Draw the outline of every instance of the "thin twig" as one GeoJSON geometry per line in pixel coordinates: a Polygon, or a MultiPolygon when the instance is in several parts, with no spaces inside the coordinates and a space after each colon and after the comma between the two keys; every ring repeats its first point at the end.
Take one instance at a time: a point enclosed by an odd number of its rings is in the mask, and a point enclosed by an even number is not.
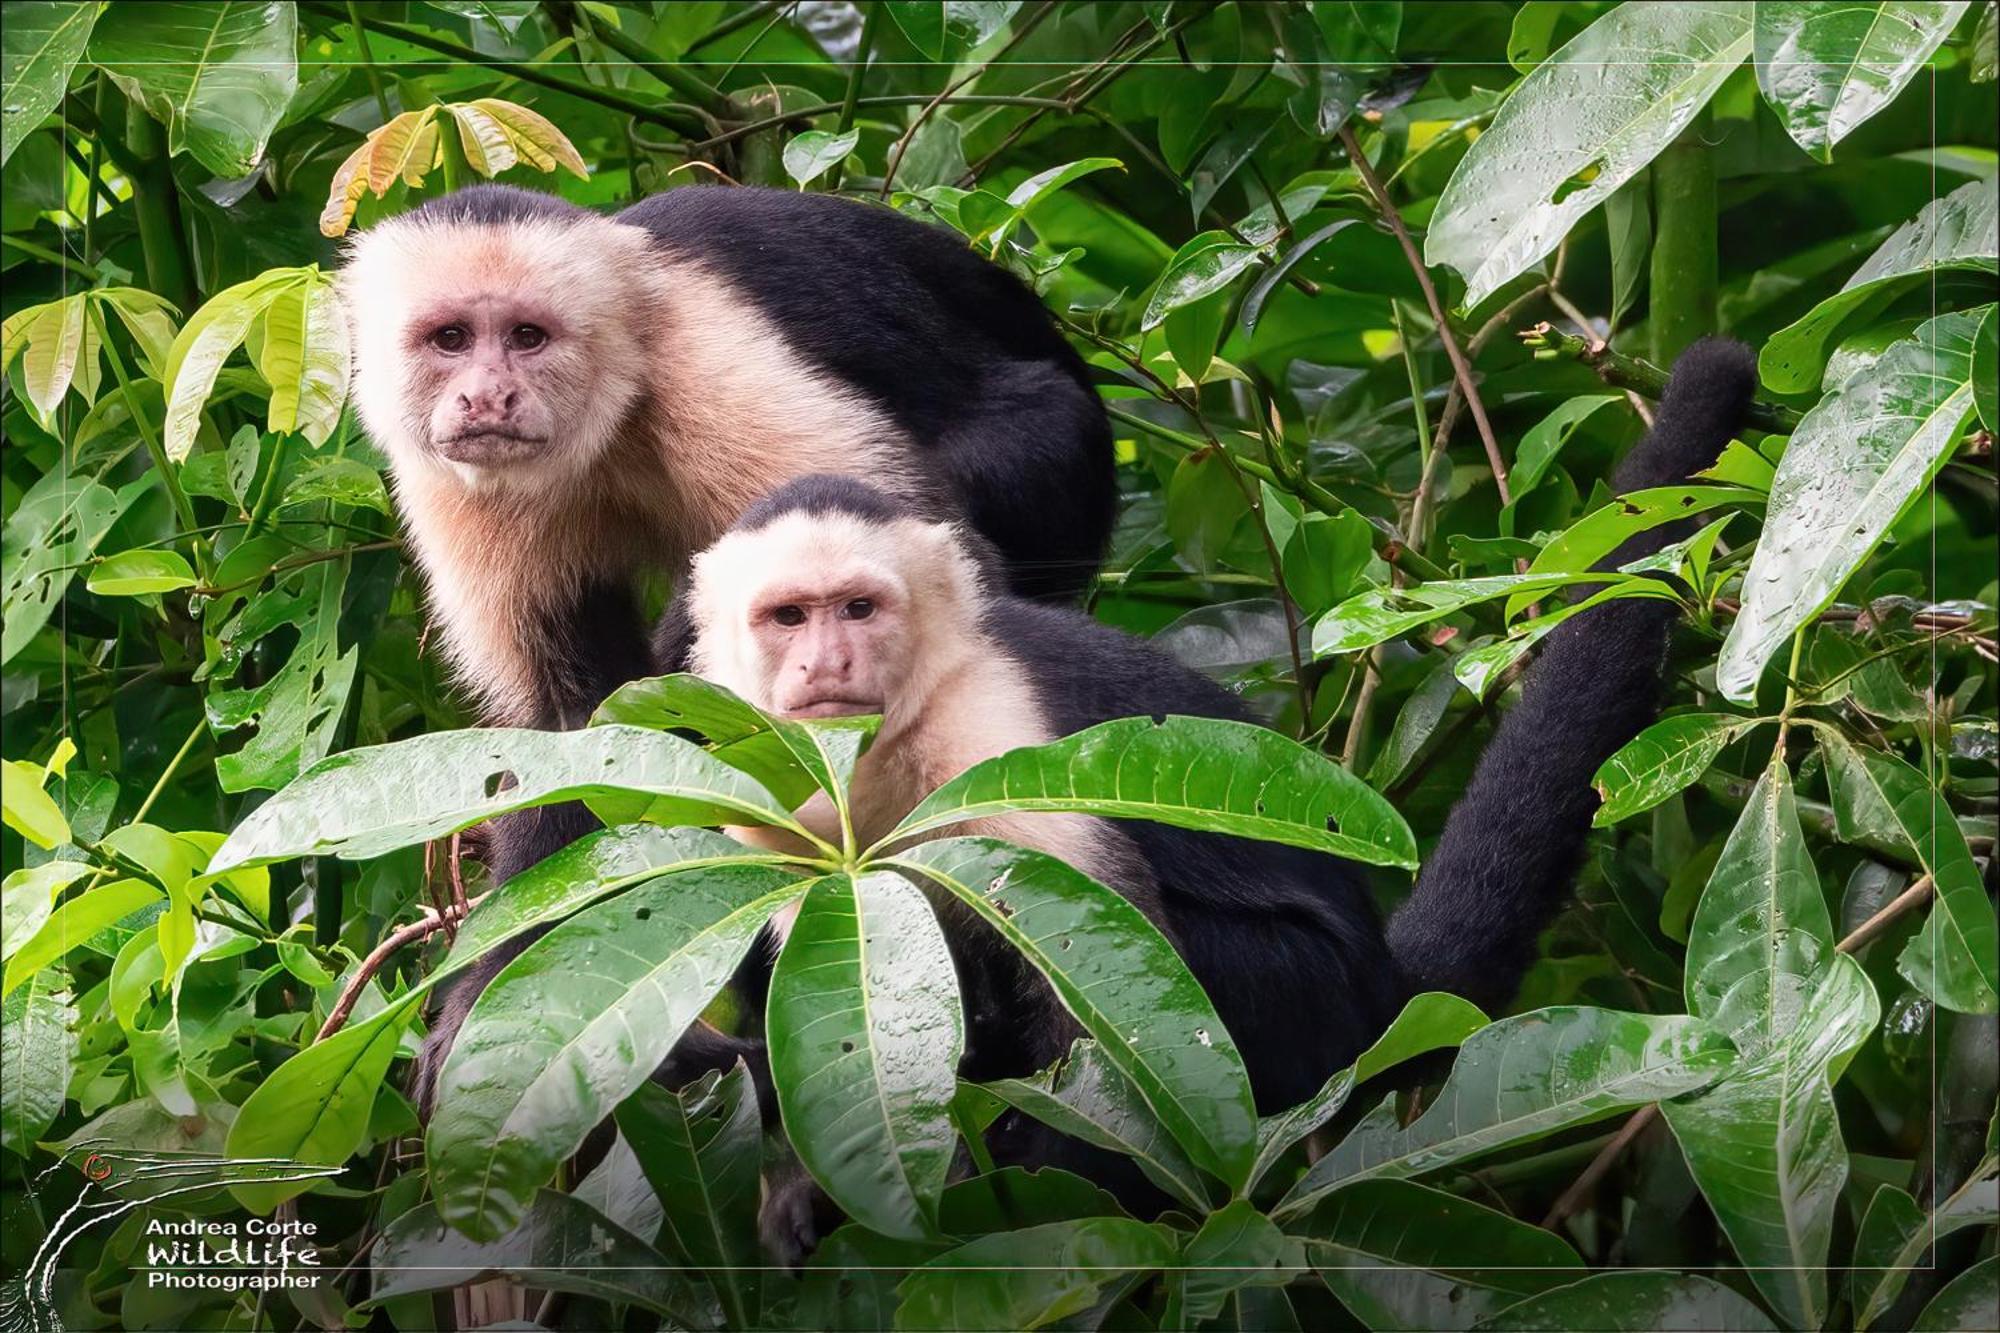
{"type": "Polygon", "coordinates": [[[1445,349],[1481,437],[1502,505],[1512,503],[1506,479],[1506,469],[1491,425],[1474,382],[1471,369],[1450,328],[1449,319],[1421,257],[1399,213],[1349,127],[1343,126],[1340,133],[1344,147],[1382,216],[1396,236],[1429,306],[1438,336],[1445,349]]]}
{"type": "MultiPolygon", "coordinates": [[[[1539,355],[1574,359],[1596,373],[1599,378],[1612,387],[1631,390],[1657,402],[1666,387],[1669,373],[1652,363],[1617,352],[1603,343],[1568,334],[1545,322],[1535,325],[1521,335],[1523,343],[1539,355]]],[[[1802,417],[1795,409],[1753,398],[1744,416],[1749,425],[1767,433],[1787,434],[1795,429],[1802,417]]]]}
{"type": "MultiPolygon", "coordinates": [[[[1634,1113],[1620,1130],[1555,1202],[1541,1224],[1544,1229],[1555,1230],[1590,1198],[1597,1186],[1621,1154],[1660,1113],[1658,1103],[1651,1103],[1634,1113]]],[[[1839,953],[1852,954],[1881,934],[1894,921],[1929,900],[1933,891],[1932,876],[1924,875],[1842,939],[1836,947],[1839,953]]]]}
{"type": "MultiPolygon", "coordinates": [[[[345,986],[315,1039],[315,1043],[325,1041],[343,1026],[365,988],[392,954],[406,945],[426,938],[445,927],[447,915],[462,918],[456,909],[444,915],[426,907],[424,918],[399,928],[383,939],[364,959],[354,975],[345,986]]],[[[483,901],[486,894],[466,905],[468,911],[483,901]]]]}
{"type": "Polygon", "coordinates": [[[1056,7],[1055,0],[1049,0],[1023,21],[1004,46],[990,58],[947,86],[920,110],[892,147],[878,194],[883,199],[888,198],[898,171],[913,139],[935,110],[966,85],[985,75],[995,63],[1015,49],[1056,7]]]}

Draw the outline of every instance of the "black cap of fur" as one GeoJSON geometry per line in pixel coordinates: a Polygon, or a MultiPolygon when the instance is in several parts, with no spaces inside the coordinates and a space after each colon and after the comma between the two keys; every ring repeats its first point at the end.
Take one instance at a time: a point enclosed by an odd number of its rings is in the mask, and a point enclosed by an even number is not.
{"type": "Polygon", "coordinates": [[[888,524],[902,518],[922,517],[915,509],[853,476],[823,473],[800,476],[777,488],[747,508],[730,530],[741,532],[756,531],[789,514],[800,512],[813,516],[845,515],[873,523],[888,524]]]}

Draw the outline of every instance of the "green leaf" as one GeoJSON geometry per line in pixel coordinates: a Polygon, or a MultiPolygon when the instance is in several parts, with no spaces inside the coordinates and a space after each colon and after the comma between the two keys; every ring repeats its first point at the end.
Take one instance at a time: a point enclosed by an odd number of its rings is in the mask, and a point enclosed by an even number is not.
{"type": "Polygon", "coordinates": [[[380,475],[375,469],[355,459],[347,458],[328,458],[314,461],[301,475],[288,482],[279,503],[283,509],[322,501],[367,508],[386,514],[391,512],[390,502],[380,475]]]}
{"type": "Polygon", "coordinates": [[[1911,940],[1899,958],[1898,969],[1918,989],[1944,1007],[1966,1013],[2000,1012],[2000,930],[1978,866],[1945,798],[1922,773],[1892,754],[1857,747],[1830,729],[1821,735],[1836,816],[1842,838],[1856,840],[1863,831],[1882,830],[1890,844],[1907,847],[1934,879],[1935,902],[1924,926],[1911,940]]]}
{"type": "Polygon", "coordinates": [[[359,860],[440,837],[509,811],[562,800],[646,792],[653,800],[646,813],[660,823],[714,824],[749,821],[789,826],[790,819],[755,781],[678,737],[623,725],[556,733],[519,729],[483,729],[438,733],[344,752],[317,763],[239,824],[209,866],[210,872],[308,855],[333,855],[359,860]]]}
{"type": "Polygon", "coordinates": [[[937,1208],[957,1139],[949,1114],[964,1037],[956,975],[943,933],[924,895],[900,876],[883,870],[854,878],[839,874],[818,880],[807,893],[772,975],[766,1017],[772,1075],[788,1138],[813,1177],[850,1216],[884,1235],[923,1240],[937,1231],[937,1208]]]}
{"type": "Polygon", "coordinates": [[[1950,313],[1930,320],[1816,405],[1795,429],[1773,482],[1765,528],[1743,582],[1742,608],[1726,639],[1716,671],[1717,685],[1726,698],[1751,703],[1768,658],[1832,602],[1853,572],[1882,539],[1897,516],[1943,466],[1972,412],[1972,337],[1984,311],[1950,313]]]}
{"type": "Polygon", "coordinates": [[[0,812],[6,826],[13,829],[28,841],[45,850],[71,842],[71,830],[62,811],[45,789],[46,773],[39,765],[19,760],[0,761],[0,812]]]}
{"type": "Polygon", "coordinates": [[[126,596],[161,592],[194,586],[198,580],[187,560],[176,551],[140,549],[123,552],[106,557],[93,568],[86,585],[91,592],[108,596],[126,596]]]}
{"type": "Polygon", "coordinates": [[[991,839],[953,838],[913,846],[895,861],[938,883],[978,915],[1049,980],[1063,1004],[1098,1043],[1100,1053],[1136,1089],[1192,1160],[1234,1187],[1244,1182],[1255,1151],[1255,1114],[1243,1060],[1207,998],[1169,941],[1125,898],[1052,857],[991,839]]]}
{"type": "Polygon", "coordinates": [[[435,1112],[425,1141],[433,1188],[444,1220],[474,1238],[495,1240],[516,1225],[556,1168],[664,1060],[683,1032],[725,985],[767,918],[805,891],[802,882],[770,866],[722,866],[659,878],[579,913],[525,950],[480,993],[439,1074],[435,1112]]]}
{"type": "Polygon", "coordinates": [[[649,1081],[641,1084],[615,1112],[619,1127],[665,1212],[662,1241],[681,1261],[704,1270],[735,1327],[751,1327],[758,1293],[754,1275],[736,1269],[754,1269],[760,1260],[755,1243],[759,1198],[762,1131],[756,1090],[746,1067],[740,1064],[723,1076],[710,1076],[677,1093],[649,1081]]]}
{"type": "Polygon", "coordinates": [[[1219,1317],[1230,1297],[1247,1286],[1282,1286],[1294,1279],[1302,1265],[1298,1243],[1285,1235],[1247,1200],[1240,1198],[1209,1214],[1183,1248],[1178,1269],[1169,1276],[1169,1313],[1162,1325],[1178,1328],[1195,1328],[1219,1317]]]}
{"type": "Polygon", "coordinates": [[[373,1279],[369,1304],[379,1304],[401,1296],[449,1290],[488,1275],[502,1275],[521,1285],[640,1307],[666,1317],[675,1328],[715,1328],[717,1321],[704,1293],[695,1293],[661,1253],[574,1197],[545,1189],[536,1194],[517,1228],[485,1241],[467,1238],[444,1224],[435,1205],[426,1202],[403,1213],[385,1227],[371,1257],[373,1279]]]}
{"type": "Polygon", "coordinates": [[[1524,1300],[1476,1325],[1480,1333],[1568,1333],[1580,1329],[1600,1330],[1604,1333],[1656,1333],[1660,1329],[1691,1333],[1762,1333],[1776,1328],[1759,1308],[1727,1286],[1701,1275],[1638,1271],[1606,1271],[1524,1300]]]}
{"type": "MultiPolygon", "coordinates": [[[[368,1019],[353,1024],[299,1052],[256,1085],[228,1132],[227,1149],[229,1156],[328,1166],[344,1163],[364,1142],[377,1094],[419,1006],[408,995],[368,1019]]],[[[310,1178],[236,1185],[231,1191],[242,1206],[263,1215],[313,1185],[310,1178]]]]}
{"type": "Polygon", "coordinates": [[[1069,1054],[1033,1079],[1005,1079],[979,1085],[982,1090],[1068,1136],[1131,1159],[1150,1180],[1185,1205],[1199,1212],[1209,1208],[1209,1191],[1202,1176],[1133,1085],[1105,1058],[1096,1042],[1084,1038],[1074,1043],[1069,1054]]]}
{"type": "Polygon", "coordinates": [[[1623,4],[1594,23],[1522,80],[1463,158],[1442,193],[1426,237],[1425,262],[1455,268],[1467,280],[1466,307],[1474,306],[1555,249],[1571,228],[1675,139],[1751,49],[1751,4],[1727,2],[1704,4],[1623,4]]]}
{"type": "Polygon", "coordinates": [[[73,68],[83,54],[100,11],[98,3],[75,3],[71,0],[26,0],[8,5],[4,33],[0,33],[0,165],[10,159],[18,146],[55,108],[66,91],[73,68]]]}
{"type": "Polygon", "coordinates": [[[800,133],[785,143],[782,155],[782,163],[787,175],[802,188],[828,171],[851,155],[859,144],[860,132],[857,128],[838,134],[825,131],[811,130],[800,133]]]}
{"type": "Polygon", "coordinates": [[[1524,496],[1538,484],[1570,438],[1585,421],[1606,406],[1624,401],[1619,395],[1586,395],[1568,400],[1549,413],[1523,434],[1516,449],[1515,460],[1508,473],[1509,490],[1517,499],[1524,496]]]}
{"type": "Polygon", "coordinates": [[[1858,1229],[1851,1274],[1855,1328],[1866,1330],[1886,1312],[1903,1290],[1911,1273],[1943,1238],[1963,1229],[1992,1226],[2000,1221],[2000,1163],[1990,1151],[1967,1180],[1927,1216],[1907,1193],[1888,1184],[1878,1188],[1858,1229]]]}
{"type": "Polygon", "coordinates": [[[1593,818],[1593,825],[1604,828],[1656,806],[1699,779],[1728,744],[1756,724],[1756,720],[1722,714],[1681,714],[1653,723],[1604,762],[1591,780],[1603,801],[1593,818]]]}
{"type": "Polygon", "coordinates": [[[315,446],[325,442],[339,423],[348,385],[349,351],[347,324],[333,279],[312,268],[307,270],[301,281],[278,292],[265,311],[256,365],[271,387],[266,426],[273,433],[298,433],[315,446]]]}
{"type": "Polygon", "coordinates": [[[1361,1323],[1371,1330],[1461,1330],[1527,1296],[1560,1284],[1584,1266],[1573,1250],[1554,1234],[1479,1204],[1407,1180],[1365,1180],[1338,1191],[1289,1225],[1292,1233],[1306,1238],[1306,1253],[1319,1275],[1361,1323]]]}
{"type": "Polygon", "coordinates": [[[1226,232],[1210,231],[1201,233],[1180,247],[1162,272],[1141,320],[1142,330],[1151,330],[1164,322],[1168,315],[1225,288],[1260,256],[1261,247],[1237,241],[1226,232]]]}
{"type": "Polygon", "coordinates": [[[129,98],[166,126],[169,152],[188,152],[216,176],[234,180],[249,174],[261,162],[270,134],[277,128],[298,87],[296,58],[298,41],[296,7],[278,0],[152,0],[140,5],[125,0],[91,36],[88,55],[129,98]]]}
{"type": "Polygon", "coordinates": [[[1104,1286],[1126,1275],[1163,1270],[1175,1264],[1178,1250],[1165,1230],[1124,1218],[1101,1217],[1059,1222],[984,1236],[930,1261],[903,1281],[895,1328],[902,1330],[1025,1329],[1041,1327],[1090,1308],[1104,1286]]]}
{"type": "Polygon", "coordinates": [[[1647,489],[1629,493],[1585,515],[1544,546],[1522,578],[1530,580],[1520,591],[1510,593],[1504,616],[1511,619],[1541,594],[1533,580],[1560,574],[1578,575],[1593,569],[1634,535],[1725,506],[1762,507],[1766,497],[1759,491],[1733,486],[1690,485],[1647,489]]]}
{"type": "Polygon", "coordinates": [[[1411,998],[1388,1028],[1350,1066],[1332,1076],[1318,1093],[1295,1107],[1261,1120],[1258,1127],[1258,1153],[1250,1178],[1254,1186],[1290,1147],[1324,1125],[1344,1107],[1354,1087],[1405,1061],[1434,1050],[1457,1046],[1490,1022],[1477,1006],[1457,996],[1439,992],[1424,992],[1411,998]]]}
{"type": "Polygon", "coordinates": [[[1705,1022],[1682,1016],[1652,1016],[1585,1007],[1554,1007],[1497,1021],[1473,1033],[1463,1044],[1448,1081],[1428,1110],[1406,1128],[1398,1127],[1391,1098],[1368,1115],[1334,1150],[1318,1160],[1285,1198],[1277,1213],[1281,1220],[1302,1213],[1328,1192],[1359,1179],[1409,1177],[1710,1084],[1728,1068],[1735,1054],[1729,1039],[1705,1022]]]}
{"type": "Polygon", "coordinates": [[[42,925],[6,962],[0,994],[11,993],[50,963],[55,962],[108,927],[163,897],[159,888],[142,880],[120,879],[74,896],[57,906],[42,925]]]}
{"type": "Polygon", "coordinates": [[[75,1053],[77,1013],[60,972],[52,970],[37,973],[24,988],[9,992],[0,1006],[0,1146],[25,1159],[33,1152],[35,1143],[45,1137],[64,1103],[75,1053]]]}
{"type": "Polygon", "coordinates": [[[155,484],[150,476],[114,491],[97,482],[56,467],[43,474],[28,490],[0,532],[0,662],[10,661],[36,637],[64,596],[77,569],[86,565],[97,544],[138,496],[155,484]]]}
{"type": "Polygon", "coordinates": [[[1171,716],[1158,723],[1147,717],[1113,720],[1041,746],[1025,747],[973,765],[920,803],[884,841],[895,842],[973,819],[1012,813],[1065,811],[1111,818],[1145,819],[1184,828],[1258,838],[1331,853],[1367,863],[1413,868],[1417,862],[1414,839],[1400,815],[1373,789],[1319,753],[1260,726],[1212,719],[1171,716]]]}
{"type": "Polygon", "coordinates": [[[87,298],[81,294],[21,310],[0,326],[0,344],[5,344],[0,364],[11,365],[17,356],[21,358],[23,391],[43,423],[50,423],[79,368],[87,326],[87,298]]]}
{"type": "Polygon", "coordinates": [[[1953,1333],[1980,1328],[2000,1307],[2000,1256],[1989,1255],[1975,1263],[1948,1283],[1930,1302],[1911,1325],[1912,1333],[1953,1333]]]}
{"type": "Polygon", "coordinates": [[[1803,0],[1761,0],[1756,6],[1754,49],[1756,74],[1765,98],[1796,143],[1822,161],[1830,161],[1833,146],[1890,103],[1927,62],[1968,7],[1966,0],[1855,0],[1835,6],[1803,0]]]}
{"type": "Polygon", "coordinates": [[[2000,431],[2000,305],[1988,309],[1976,333],[1972,373],[1976,406],[1981,424],[1989,431],[2000,431]]]}
{"type": "MultiPolygon", "coordinates": [[[[288,291],[313,279],[314,269],[274,269],[216,294],[188,319],[169,350],[163,383],[167,406],[161,441],[170,460],[184,463],[192,451],[204,407],[229,354],[247,338],[259,316],[288,291]]],[[[174,8],[173,0],[162,7],[174,8]]]]}
{"type": "Polygon", "coordinates": [[[1804,393],[1820,388],[1821,372],[1835,336],[1851,322],[1886,306],[1897,294],[1951,271],[1993,272],[2000,263],[2000,196],[1991,180],[1975,180],[1932,202],[1885,240],[1833,296],[1819,302],[1804,316],[1771,336],[1759,353],[1759,375],[1766,386],[1780,393],[1804,393]]]}
{"type": "Polygon", "coordinates": [[[0,959],[10,958],[39,931],[53,910],[55,896],[77,880],[93,874],[93,867],[85,861],[52,860],[35,867],[26,867],[10,872],[0,884],[0,959]]]}
{"type": "Polygon", "coordinates": [[[1685,981],[1689,1008],[1733,1036],[1741,1057],[1727,1078],[1706,1092],[1661,1104],[1693,1174],[1755,1285],[1789,1323],[1818,1328],[1826,1313],[1825,1264],[1834,1216],[1848,1167],[1830,1084],[1877,1020],[1877,1001],[1866,975],[1853,959],[1835,952],[1831,923],[1798,818],[1787,770],[1780,762],[1767,770],[1753,791],[1700,900],[1690,929],[1685,981]]]}
{"type": "Polygon", "coordinates": [[[1513,574],[1454,580],[1438,580],[1402,588],[1375,588],[1355,596],[1337,606],[1315,625],[1312,648],[1317,657],[1360,651],[1477,604],[1505,596],[1523,596],[1529,601],[1572,583],[1616,583],[1622,581],[1617,575],[1555,573],[1513,574]]]}

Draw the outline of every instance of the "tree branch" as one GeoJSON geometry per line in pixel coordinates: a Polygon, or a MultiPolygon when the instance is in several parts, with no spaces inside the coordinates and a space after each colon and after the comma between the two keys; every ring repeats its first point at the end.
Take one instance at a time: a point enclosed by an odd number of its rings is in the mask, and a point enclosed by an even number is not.
{"type": "Polygon", "coordinates": [[[486,898],[484,894],[468,903],[464,912],[454,908],[444,915],[426,907],[422,919],[399,928],[383,939],[366,957],[345,986],[315,1039],[315,1044],[324,1041],[338,1031],[346,1022],[366,985],[379,971],[393,953],[410,943],[424,939],[447,926],[449,917],[453,925],[486,898]]]}
{"type": "MultiPolygon", "coordinates": [[[[1617,352],[1611,348],[1561,331],[1542,321],[1521,334],[1523,343],[1541,357],[1568,357],[1586,366],[1611,387],[1629,390],[1656,401],[1661,397],[1668,380],[1668,373],[1652,363],[1617,352]]],[[[1758,429],[1772,434],[1790,434],[1802,417],[1792,408],[1761,400],[1753,400],[1746,413],[1747,422],[1758,429]]]]}

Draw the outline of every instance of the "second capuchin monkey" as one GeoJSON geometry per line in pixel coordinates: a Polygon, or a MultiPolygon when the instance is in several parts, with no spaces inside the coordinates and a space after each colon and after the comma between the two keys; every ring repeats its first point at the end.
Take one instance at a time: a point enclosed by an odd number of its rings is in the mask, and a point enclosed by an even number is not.
{"type": "MultiPolygon", "coordinates": [[[[613,689],[653,668],[633,586],[643,568],[676,571],[759,498],[801,474],[836,470],[863,476],[917,512],[961,519],[999,552],[1011,588],[1029,597],[1073,597],[1093,576],[1109,535],[1117,495],[1109,424],[1083,364],[1029,288],[949,232],[880,207],[795,191],[710,187],[672,189],[609,217],[520,188],[481,186],[452,193],[366,230],[353,246],[340,279],[353,327],[355,400],[370,435],[389,455],[397,498],[455,676],[476,695],[484,723],[552,728],[578,727],[613,689]]],[[[555,807],[500,821],[485,859],[500,881],[590,828],[577,807],[555,807]]]]}

